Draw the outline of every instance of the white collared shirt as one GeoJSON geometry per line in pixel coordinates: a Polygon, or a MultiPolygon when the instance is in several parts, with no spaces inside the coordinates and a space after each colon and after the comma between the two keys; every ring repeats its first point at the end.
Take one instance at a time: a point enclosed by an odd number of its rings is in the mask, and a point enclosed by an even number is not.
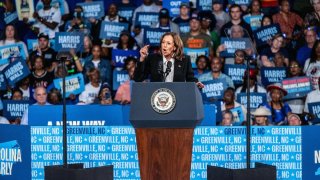
{"type": "Polygon", "coordinates": [[[166,72],[167,64],[168,61],[171,61],[172,63],[171,70],[169,74],[168,74],[166,78],[164,77],[165,78],[165,82],[173,82],[174,72],[174,59],[172,58],[169,60],[167,60],[163,55],[163,72],[166,72]]]}

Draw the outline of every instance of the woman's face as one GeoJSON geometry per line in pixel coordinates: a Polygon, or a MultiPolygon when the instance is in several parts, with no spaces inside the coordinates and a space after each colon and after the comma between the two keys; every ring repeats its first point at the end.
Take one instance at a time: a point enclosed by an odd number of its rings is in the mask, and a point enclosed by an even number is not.
{"type": "Polygon", "coordinates": [[[282,54],[277,53],[274,58],[274,62],[276,67],[283,67],[284,65],[284,56],[280,55],[282,54]]]}
{"type": "Polygon", "coordinates": [[[301,69],[298,63],[296,62],[290,62],[289,67],[290,69],[289,70],[291,75],[294,76],[299,76],[301,72],[301,69]]]}
{"type": "Polygon", "coordinates": [[[99,75],[96,71],[95,73],[91,73],[89,76],[89,78],[90,82],[94,83],[98,83],[99,81],[99,75]]]}
{"type": "Polygon", "coordinates": [[[214,11],[218,11],[222,10],[222,5],[218,3],[214,3],[216,4],[213,4],[213,9],[214,11]]]}
{"type": "Polygon", "coordinates": [[[252,4],[252,13],[259,13],[260,11],[260,3],[257,1],[253,1],[252,4]]]}
{"type": "Polygon", "coordinates": [[[35,61],[34,68],[35,70],[39,70],[44,68],[43,62],[41,58],[36,58],[35,61]]]}
{"type": "Polygon", "coordinates": [[[197,64],[197,68],[202,70],[206,69],[207,65],[206,60],[205,58],[200,58],[197,64]]]}
{"type": "Polygon", "coordinates": [[[313,0],[313,3],[312,4],[316,12],[320,12],[320,0],[313,0]]]}
{"type": "Polygon", "coordinates": [[[176,49],[175,45],[174,44],[174,40],[172,36],[170,35],[166,35],[162,40],[161,45],[161,49],[162,55],[166,57],[167,58],[172,57],[176,49]]]}
{"type": "Polygon", "coordinates": [[[282,94],[281,90],[277,89],[272,89],[271,92],[271,98],[273,102],[278,102],[282,101],[282,94]]]}
{"type": "Polygon", "coordinates": [[[272,42],[272,47],[276,49],[280,49],[282,45],[283,41],[283,37],[279,37],[275,38],[272,42]]]}
{"type": "Polygon", "coordinates": [[[263,116],[256,116],[255,119],[257,125],[266,125],[267,117],[263,116]]]}
{"type": "Polygon", "coordinates": [[[227,113],[226,112],[223,116],[222,123],[223,126],[230,126],[232,123],[232,118],[231,114],[227,113]]]}
{"type": "Polygon", "coordinates": [[[92,50],[92,54],[94,59],[100,59],[101,51],[100,47],[98,46],[94,46],[92,50]]]}
{"type": "Polygon", "coordinates": [[[50,93],[49,97],[47,98],[49,98],[51,103],[54,104],[59,104],[60,102],[59,103],[59,98],[57,94],[55,93],[50,93]]]}
{"type": "Polygon", "coordinates": [[[263,19],[262,22],[262,26],[266,26],[271,25],[271,19],[267,17],[263,19]]]}
{"type": "Polygon", "coordinates": [[[90,47],[90,38],[86,36],[84,38],[84,47],[85,49],[89,49],[90,47]]]}
{"type": "Polygon", "coordinates": [[[243,64],[244,62],[244,52],[242,51],[237,51],[235,54],[235,64],[243,64]]]}
{"type": "Polygon", "coordinates": [[[7,26],[5,34],[6,34],[6,38],[14,38],[15,31],[13,26],[9,25],[11,26],[7,26]]]}
{"type": "Polygon", "coordinates": [[[234,95],[232,91],[226,91],[224,94],[224,95],[223,99],[226,104],[229,104],[233,102],[234,100],[234,95]]]}
{"type": "Polygon", "coordinates": [[[129,40],[129,39],[128,35],[122,35],[120,39],[121,39],[122,44],[128,44],[129,40]]]}
{"type": "Polygon", "coordinates": [[[22,98],[23,98],[21,93],[17,91],[16,90],[12,96],[12,100],[22,100],[22,98]]]}

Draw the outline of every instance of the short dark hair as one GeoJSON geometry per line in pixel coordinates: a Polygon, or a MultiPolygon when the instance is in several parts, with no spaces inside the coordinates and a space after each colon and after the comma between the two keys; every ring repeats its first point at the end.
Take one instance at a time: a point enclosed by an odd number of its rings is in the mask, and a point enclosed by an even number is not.
{"type": "Polygon", "coordinates": [[[239,9],[242,14],[242,10],[240,5],[236,4],[232,4],[229,8],[229,14],[231,17],[231,10],[235,8],[239,8],[239,9]]]}

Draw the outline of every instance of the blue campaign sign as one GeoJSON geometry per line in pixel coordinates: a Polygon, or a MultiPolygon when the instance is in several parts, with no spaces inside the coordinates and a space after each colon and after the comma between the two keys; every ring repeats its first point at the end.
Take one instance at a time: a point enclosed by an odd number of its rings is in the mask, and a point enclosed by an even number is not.
{"type": "Polygon", "coordinates": [[[179,27],[181,33],[186,33],[190,32],[190,27],[189,23],[181,23],[180,22],[179,27]]]}
{"type": "Polygon", "coordinates": [[[303,149],[302,154],[302,179],[306,179],[315,180],[320,178],[320,144],[318,141],[310,137],[318,137],[319,131],[319,127],[317,126],[302,126],[302,145],[303,149]]]}
{"type": "Polygon", "coordinates": [[[3,100],[3,113],[4,117],[5,117],[9,120],[13,120],[17,118],[21,118],[22,117],[24,112],[28,109],[29,105],[30,102],[25,100],[18,101],[14,100],[3,100]]]}
{"type": "Polygon", "coordinates": [[[116,49],[112,49],[112,60],[114,63],[116,67],[123,67],[124,65],[124,60],[128,57],[134,57],[138,59],[140,56],[140,54],[138,50],[126,50],[116,49]]]}
{"type": "Polygon", "coordinates": [[[151,46],[158,46],[160,45],[160,41],[161,37],[165,32],[169,32],[169,30],[164,30],[160,28],[145,28],[144,35],[144,40],[145,44],[149,44],[151,46]]]}
{"type": "Polygon", "coordinates": [[[204,88],[202,90],[202,96],[204,101],[207,102],[213,102],[214,100],[218,100],[222,99],[224,90],[227,88],[227,83],[225,79],[215,79],[213,80],[201,82],[204,84],[204,88]]]}
{"type": "Polygon", "coordinates": [[[209,55],[209,48],[194,49],[192,48],[185,48],[183,49],[185,54],[189,56],[190,56],[191,64],[192,64],[192,68],[196,68],[196,58],[201,55],[204,55],[208,57],[209,55]]]}
{"type": "Polygon", "coordinates": [[[168,9],[170,13],[170,17],[176,17],[180,15],[180,7],[181,3],[185,3],[189,4],[189,0],[180,0],[172,1],[166,0],[164,1],[163,2],[162,7],[168,9]]]}
{"type": "Polygon", "coordinates": [[[135,7],[119,7],[118,12],[119,16],[126,18],[129,22],[132,22],[133,12],[134,14],[135,7]]]}
{"type": "Polygon", "coordinates": [[[6,24],[9,24],[17,20],[18,20],[18,15],[16,11],[15,11],[11,13],[4,13],[4,20],[6,24]]]}
{"type": "Polygon", "coordinates": [[[22,43],[15,43],[17,44],[5,45],[1,46],[0,49],[0,65],[6,64],[9,63],[9,59],[8,59],[11,55],[15,55],[19,56],[23,59],[26,59],[27,57],[24,50],[23,45],[22,43]]]}
{"type": "Polygon", "coordinates": [[[159,19],[158,21],[158,13],[156,12],[140,12],[136,13],[136,22],[134,23],[142,25],[140,26],[144,28],[146,27],[149,27],[154,24],[158,23],[159,19]]]}
{"type": "MultiPolygon", "coordinates": [[[[29,52],[31,52],[37,50],[38,44],[38,39],[27,39],[27,48],[29,52]]],[[[55,41],[54,39],[50,39],[49,42],[49,47],[53,48],[55,51],[55,41]]]]}
{"type": "Polygon", "coordinates": [[[243,17],[244,21],[248,23],[251,27],[252,31],[254,31],[261,27],[261,23],[263,15],[264,14],[254,15],[251,14],[243,17]]]}
{"type": "Polygon", "coordinates": [[[232,112],[233,116],[233,123],[231,124],[236,125],[242,125],[242,124],[245,120],[245,115],[241,106],[238,107],[236,107],[229,110],[232,112]]]}
{"type": "Polygon", "coordinates": [[[246,70],[246,65],[240,65],[226,64],[224,67],[224,73],[230,77],[233,81],[234,84],[238,85],[243,83],[243,79],[244,73],[246,70]]]}
{"type": "Polygon", "coordinates": [[[79,5],[83,8],[84,13],[84,17],[87,18],[94,18],[99,19],[104,16],[104,11],[105,13],[104,6],[104,2],[102,1],[92,1],[94,2],[78,3],[76,4],[79,5]]]}
{"type": "MultiPolygon", "coordinates": [[[[68,76],[67,76],[65,81],[66,85],[66,97],[69,97],[70,94],[74,94],[75,95],[79,94],[84,91],[85,87],[84,78],[82,73],[79,73],[74,75],[68,76]]],[[[62,93],[62,89],[63,79],[61,78],[57,79],[54,79],[54,84],[55,88],[59,89],[62,93]]]]}
{"type": "Polygon", "coordinates": [[[120,71],[119,71],[115,69],[113,72],[113,90],[117,90],[118,89],[120,85],[129,80],[130,80],[130,78],[128,72],[124,70],[120,71]]]}
{"type": "Polygon", "coordinates": [[[128,30],[128,25],[127,23],[123,23],[111,22],[102,21],[101,26],[100,32],[100,36],[98,36],[102,39],[109,39],[117,42],[119,39],[120,35],[123,30],[128,30]]]}
{"type": "Polygon", "coordinates": [[[212,0],[198,0],[196,4],[197,9],[202,11],[207,10],[212,11],[212,0]]]}
{"type": "Polygon", "coordinates": [[[226,50],[221,52],[220,55],[223,57],[233,57],[236,50],[241,49],[243,50],[248,49],[252,49],[253,47],[251,42],[249,38],[221,38],[221,44],[223,44],[224,45],[226,50]]]}
{"type": "Polygon", "coordinates": [[[259,46],[266,45],[269,40],[276,34],[281,33],[281,30],[279,24],[274,24],[270,25],[261,27],[253,32],[254,36],[257,46],[259,46]]]}
{"type": "Polygon", "coordinates": [[[68,51],[68,52],[72,49],[73,49],[77,52],[82,50],[83,48],[83,44],[84,34],[81,32],[57,32],[55,35],[55,50],[58,51],[68,51]]]}
{"type": "Polygon", "coordinates": [[[319,122],[320,120],[320,102],[317,102],[313,103],[308,103],[308,105],[309,113],[313,114],[315,117],[316,122],[319,122]]]}
{"type": "Polygon", "coordinates": [[[312,87],[311,82],[309,77],[294,77],[296,78],[291,78],[283,79],[282,82],[283,88],[289,93],[283,98],[286,99],[294,99],[301,98],[305,97],[308,93],[312,91],[312,87]]]}
{"type": "Polygon", "coordinates": [[[281,82],[281,81],[287,77],[287,71],[285,67],[262,67],[260,73],[261,71],[261,79],[262,83],[265,87],[273,83],[281,82]]]}
{"type": "Polygon", "coordinates": [[[6,90],[7,88],[6,81],[3,73],[1,71],[0,74],[0,90],[6,90]]]}
{"type": "Polygon", "coordinates": [[[0,148],[1,152],[0,157],[1,158],[0,165],[1,163],[0,170],[0,174],[1,180],[8,180],[23,179],[31,179],[31,149],[30,126],[2,125],[0,125],[0,148]]]}
{"type": "Polygon", "coordinates": [[[251,5],[249,4],[253,1],[251,0],[228,0],[228,3],[231,4],[247,5],[251,5]]]}
{"type": "Polygon", "coordinates": [[[27,64],[26,64],[25,60],[19,59],[18,59],[9,64],[3,71],[5,78],[9,85],[14,86],[14,84],[26,77],[30,74],[30,71],[27,64]]]}
{"type": "MultiPolygon", "coordinates": [[[[261,93],[251,92],[250,95],[250,108],[253,110],[257,108],[258,108],[258,106],[264,102],[268,101],[267,100],[266,93],[261,93]]],[[[238,102],[246,107],[247,107],[247,94],[245,93],[241,93],[237,94],[237,102],[238,102]]]]}
{"type": "MultiPolygon", "coordinates": [[[[123,121],[122,106],[120,105],[90,105],[86,106],[74,105],[67,105],[67,124],[75,126],[102,126],[121,125],[123,121]]],[[[50,105],[44,106],[30,105],[28,111],[29,109],[28,118],[28,124],[32,126],[45,126],[49,125],[52,126],[56,126],[62,125],[62,106],[58,105],[50,105]]]]}

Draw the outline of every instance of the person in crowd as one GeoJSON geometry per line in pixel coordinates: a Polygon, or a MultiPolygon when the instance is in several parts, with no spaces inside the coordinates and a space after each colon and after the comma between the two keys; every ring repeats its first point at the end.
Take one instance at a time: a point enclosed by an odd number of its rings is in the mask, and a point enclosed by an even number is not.
{"type": "Polygon", "coordinates": [[[230,21],[230,16],[224,11],[223,10],[223,1],[221,0],[212,0],[212,12],[215,17],[216,21],[216,25],[214,29],[216,33],[220,36],[220,34],[222,26],[230,21]]]}
{"type": "Polygon", "coordinates": [[[20,91],[21,89],[22,95],[22,99],[25,100],[30,100],[30,94],[31,90],[30,85],[30,77],[28,76],[18,82],[17,85],[17,87],[20,91]]]}
{"type": "Polygon", "coordinates": [[[185,23],[189,23],[190,17],[190,7],[189,3],[181,3],[180,6],[180,11],[179,16],[173,19],[173,22],[177,24],[177,25],[185,23]]]}
{"type": "Polygon", "coordinates": [[[32,72],[30,78],[30,86],[34,89],[38,87],[42,87],[47,88],[53,81],[53,77],[54,79],[53,73],[47,71],[45,67],[45,65],[44,58],[41,56],[37,56],[39,57],[36,57],[34,62],[32,64],[32,72]]]}
{"type": "Polygon", "coordinates": [[[158,13],[160,11],[161,7],[157,5],[152,1],[154,0],[143,0],[143,4],[136,8],[133,14],[132,21],[133,26],[137,25],[136,21],[137,13],[142,12],[154,12],[158,13]]]}
{"type": "Polygon", "coordinates": [[[0,40],[0,46],[16,44],[22,44],[23,48],[24,49],[22,49],[24,53],[28,58],[28,53],[27,48],[24,42],[19,40],[19,38],[17,30],[13,24],[7,24],[5,27],[3,32],[2,33],[0,40]]]}
{"type": "Polygon", "coordinates": [[[205,33],[204,34],[201,30],[200,17],[196,14],[192,14],[189,24],[190,26],[190,32],[183,35],[181,38],[183,42],[183,46],[186,48],[199,49],[205,48],[209,48],[209,57],[213,57],[213,44],[211,40],[211,37],[205,33]]]}
{"type": "Polygon", "coordinates": [[[245,50],[239,49],[237,49],[234,54],[234,58],[226,58],[225,64],[230,64],[241,65],[245,65],[246,61],[245,63],[245,57],[247,56],[247,52],[246,54],[245,50]]]}
{"type": "Polygon", "coordinates": [[[234,4],[230,6],[229,10],[230,18],[231,16],[231,21],[222,26],[221,31],[220,33],[221,37],[230,37],[231,32],[230,31],[231,27],[234,25],[239,25],[247,31],[246,35],[247,33],[252,39],[252,31],[250,25],[245,22],[242,18],[242,11],[240,6],[236,4],[234,4]]]}
{"type": "Polygon", "coordinates": [[[48,102],[53,105],[61,105],[62,103],[62,96],[59,90],[55,88],[53,88],[49,91],[48,96],[48,102]]]}
{"type": "Polygon", "coordinates": [[[274,63],[275,67],[286,67],[285,61],[285,57],[281,52],[277,52],[276,54],[275,52],[274,59],[274,63]]]}
{"type": "Polygon", "coordinates": [[[308,93],[305,101],[304,110],[305,113],[310,114],[308,104],[311,103],[320,102],[320,87],[319,89],[320,83],[320,78],[319,76],[318,87],[318,88],[308,93]]]}
{"type": "Polygon", "coordinates": [[[312,5],[314,9],[314,11],[310,12],[308,12],[305,16],[304,20],[304,24],[307,26],[313,26],[320,27],[320,0],[310,0],[310,2],[312,5]]]}
{"type": "Polygon", "coordinates": [[[37,12],[34,12],[33,16],[36,20],[36,22],[33,26],[32,28],[35,32],[37,34],[41,33],[45,33],[48,34],[49,38],[52,39],[55,37],[55,32],[59,32],[59,25],[61,22],[61,14],[59,8],[53,7],[51,7],[51,0],[42,0],[44,7],[37,12]]]}
{"type": "Polygon", "coordinates": [[[280,4],[279,2],[280,8],[280,12],[272,16],[273,20],[274,23],[278,23],[282,32],[282,33],[286,34],[286,37],[290,39],[293,38],[293,31],[296,25],[297,25],[301,27],[303,26],[303,20],[299,15],[295,13],[290,11],[290,4],[288,0],[280,0],[280,4]]]}
{"type": "Polygon", "coordinates": [[[211,11],[200,11],[199,13],[201,29],[202,32],[210,36],[213,44],[213,48],[215,49],[219,46],[220,42],[220,39],[218,33],[217,34],[214,30],[215,25],[216,27],[216,21],[215,17],[212,13],[211,11]]]}
{"type": "Polygon", "coordinates": [[[223,98],[223,102],[221,106],[221,112],[223,112],[227,110],[231,111],[233,114],[234,119],[234,123],[232,124],[237,124],[239,125],[244,121],[246,121],[246,115],[247,111],[246,108],[235,100],[235,91],[233,88],[229,87],[224,92],[223,98]],[[241,110],[234,110],[237,108],[239,108],[239,106],[241,110]],[[240,111],[242,112],[239,112],[240,111]],[[242,119],[242,122],[241,121],[242,119]]]}
{"type": "Polygon", "coordinates": [[[49,71],[50,72],[52,72],[57,65],[58,63],[56,58],[57,54],[57,53],[54,49],[50,47],[48,34],[42,33],[41,32],[38,36],[38,44],[37,49],[33,51],[30,53],[29,62],[30,69],[32,69],[31,64],[34,63],[35,59],[39,56],[42,56],[44,59],[44,63],[45,69],[49,71]]]}
{"type": "Polygon", "coordinates": [[[231,111],[227,110],[222,113],[222,117],[221,126],[232,126],[234,121],[233,115],[231,111]]]}
{"type": "Polygon", "coordinates": [[[254,120],[253,125],[260,126],[268,126],[269,124],[268,117],[272,115],[271,114],[270,110],[263,106],[262,106],[258,108],[252,113],[250,114],[254,115],[254,120]]]}
{"type": "Polygon", "coordinates": [[[138,48],[138,47],[135,40],[131,35],[130,32],[126,31],[122,31],[120,35],[118,43],[116,48],[118,49],[125,50],[137,50],[138,48]]]}
{"type": "MultiPolygon", "coordinates": [[[[250,82],[249,80],[250,88],[250,92],[261,93],[265,93],[267,92],[265,88],[264,87],[257,84],[257,76],[258,74],[256,69],[254,69],[250,68],[249,71],[250,82]]],[[[247,91],[247,71],[245,71],[243,78],[243,82],[242,86],[241,86],[237,88],[235,93],[236,95],[240,93],[246,93],[247,91]]]]}
{"type": "Polygon", "coordinates": [[[306,60],[303,71],[305,74],[307,76],[311,78],[313,89],[317,89],[319,88],[318,84],[318,80],[320,76],[320,40],[317,40],[314,45],[311,51],[311,55],[309,59],[306,60]]]}
{"type": "Polygon", "coordinates": [[[264,49],[261,53],[261,58],[262,66],[267,67],[275,67],[275,65],[274,58],[276,53],[280,52],[285,58],[285,65],[288,66],[289,64],[288,53],[285,48],[282,47],[284,39],[282,35],[281,34],[277,34],[272,37],[272,42],[271,46],[264,49]]]}
{"type": "MultiPolygon", "coordinates": [[[[46,88],[40,86],[36,88],[35,87],[34,96],[33,94],[35,101],[36,99],[36,103],[32,105],[37,105],[42,106],[47,105],[51,105],[51,104],[47,102],[47,95],[46,88]]],[[[28,125],[29,121],[28,123],[28,108],[24,113],[21,120],[21,125],[28,125]]]]}
{"type": "Polygon", "coordinates": [[[92,58],[92,48],[93,44],[92,41],[92,37],[88,34],[87,33],[84,37],[83,49],[82,51],[77,53],[73,58],[74,59],[79,59],[82,66],[92,58]]]}
{"type": "Polygon", "coordinates": [[[261,20],[261,27],[266,26],[273,24],[273,20],[271,16],[267,15],[264,15],[261,20]]]}
{"type": "Polygon", "coordinates": [[[15,101],[23,100],[23,92],[19,89],[13,89],[12,92],[11,100],[17,100],[15,101]]]}
{"type": "Polygon", "coordinates": [[[90,33],[91,25],[89,21],[84,17],[84,11],[82,7],[78,5],[77,5],[74,10],[73,18],[66,23],[65,28],[64,30],[67,32],[79,32],[90,33]]]}
{"type": "Polygon", "coordinates": [[[208,57],[204,55],[201,55],[196,58],[196,67],[198,68],[194,69],[195,78],[196,76],[197,78],[201,75],[205,73],[209,72],[208,67],[210,63],[210,61],[208,57]]]}
{"type": "Polygon", "coordinates": [[[305,42],[306,44],[298,49],[297,54],[297,59],[300,65],[301,66],[303,67],[307,59],[310,58],[311,54],[312,48],[314,45],[317,39],[317,36],[316,27],[309,27],[304,30],[304,36],[305,42]]]}
{"type": "Polygon", "coordinates": [[[85,90],[79,95],[79,103],[77,104],[81,104],[85,105],[94,103],[94,100],[98,97],[101,86],[100,73],[100,71],[99,70],[95,68],[91,68],[87,73],[87,75],[89,78],[89,84],[88,82],[85,86],[85,90]]]}
{"type": "Polygon", "coordinates": [[[176,32],[174,33],[180,34],[180,30],[178,25],[170,20],[169,10],[165,8],[162,8],[159,12],[159,22],[154,25],[151,26],[154,28],[159,28],[163,30],[167,30],[171,32],[176,32]]]}
{"type": "Polygon", "coordinates": [[[110,61],[105,59],[101,58],[101,46],[97,45],[94,45],[92,49],[92,59],[84,64],[84,74],[86,74],[90,69],[95,68],[99,70],[100,74],[100,79],[102,83],[106,82],[110,84],[111,84],[112,76],[111,66],[110,61]]]}
{"type": "Polygon", "coordinates": [[[287,91],[284,89],[282,87],[281,83],[276,83],[269,85],[267,88],[267,90],[270,94],[271,101],[262,103],[260,106],[263,106],[267,108],[271,111],[270,123],[277,125],[282,125],[286,124],[287,120],[287,116],[291,114],[292,111],[290,107],[287,103],[283,102],[283,97],[287,95],[287,91]]]}
{"type": "Polygon", "coordinates": [[[262,18],[264,15],[261,11],[261,2],[258,0],[253,0],[250,5],[249,10],[249,14],[247,14],[243,17],[244,21],[250,25],[253,31],[257,29],[261,26],[261,22],[262,18]]]}
{"type": "Polygon", "coordinates": [[[104,21],[109,22],[113,22],[128,23],[128,22],[125,17],[119,16],[118,12],[118,8],[116,4],[115,3],[111,3],[108,8],[108,10],[106,16],[104,17],[104,21]]]}
{"type": "Polygon", "coordinates": [[[144,81],[150,74],[150,82],[161,82],[163,81],[168,82],[186,82],[184,81],[192,82],[196,82],[199,87],[203,87],[203,84],[196,79],[193,72],[190,59],[187,59],[183,54],[183,43],[178,34],[172,32],[168,32],[163,34],[160,40],[160,53],[149,55],[148,54],[149,45],[144,46],[140,51],[140,58],[137,64],[134,74],[134,80],[138,82],[144,81]]]}
{"type": "Polygon", "coordinates": [[[107,105],[111,105],[113,103],[111,93],[111,88],[108,83],[103,83],[100,88],[98,95],[95,100],[94,103],[95,104],[107,105]]]}
{"type": "Polygon", "coordinates": [[[136,59],[132,57],[129,57],[125,59],[124,68],[128,73],[129,75],[129,80],[126,81],[122,84],[121,84],[117,90],[114,100],[119,102],[121,104],[130,104],[131,102],[131,83],[134,77],[134,73],[136,66],[137,59],[136,59]]]}
{"type": "Polygon", "coordinates": [[[296,114],[293,113],[289,115],[288,118],[288,125],[291,126],[298,126],[302,125],[301,118],[296,114]]]}
{"type": "Polygon", "coordinates": [[[234,88],[234,84],[231,78],[227,75],[221,72],[222,66],[222,59],[218,57],[214,57],[211,62],[211,72],[206,73],[202,75],[198,78],[200,82],[208,81],[216,79],[219,80],[225,79],[228,87],[234,88]]]}

